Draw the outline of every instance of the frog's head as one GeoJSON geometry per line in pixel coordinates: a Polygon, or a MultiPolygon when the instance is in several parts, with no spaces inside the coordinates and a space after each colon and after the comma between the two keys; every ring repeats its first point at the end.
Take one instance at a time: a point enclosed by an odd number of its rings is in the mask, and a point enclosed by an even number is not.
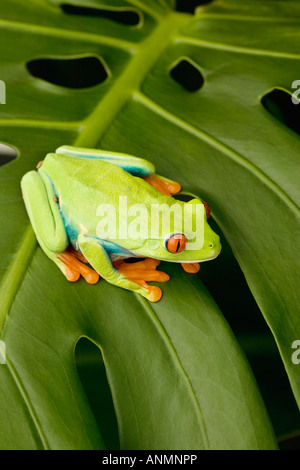
{"type": "Polygon", "coordinates": [[[211,228],[207,222],[210,212],[208,205],[200,200],[195,198],[188,202],[177,201],[173,199],[173,203],[168,205],[161,209],[159,222],[153,223],[157,230],[151,231],[148,239],[140,250],[140,254],[144,256],[167,261],[182,263],[201,262],[213,259],[217,257],[221,250],[220,238],[211,228]],[[170,223],[165,223],[167,219],[170,223]]]}

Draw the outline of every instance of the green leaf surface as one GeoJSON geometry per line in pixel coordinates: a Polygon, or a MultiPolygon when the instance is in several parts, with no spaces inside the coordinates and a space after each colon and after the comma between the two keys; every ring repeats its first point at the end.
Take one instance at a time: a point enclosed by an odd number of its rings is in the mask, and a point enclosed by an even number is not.
{"type": "Polygon", "coordinates": [[[1,339],[6,344],[6,364],[0,365],[0,385],[2,404],[0,411],[0,448],[101,449],[107,441],[97,425],[76,370],[74,352],[78,339],[86,336],[101,349],[118,422],[120,443],[123,449],[270,449],[276,447],[274,434],[259,391],[247,361],[220,310],[201,282],[201,276],[188,275],[178,266],[163,265],[172,278],[163,288],[164,297],[158,304],[149,304],[145,299],[101,281],[93,287],[84,283],[69,284],[38,247],[22,201],[19,184],[21,177],[48,153],[64,143],[123,151],[149,159],[156,165],[158,172],[181,182],[184,190],[201,196],[210,204],[213,216],[230,245],[243,271],[252,293],[278,345],[296,400],[300,401],[300,381],[297,366],[291,362],[291,343],[300,336],[298,305],[297,265],[299,216],[297,174],[300,137],[269,113],[261,104],[261,98],[275,87],[289,91],[299,69],[299,55],[295,38],[299,32],[299,7],[297,2],[218,1],[198,10],[195,17],[172,11],[173,3],[166,1],[117,1],[75,0],[64,2],[76,6],[107,9],[128,8],[138,12],[142,20],[138,26],[128,26],[100,16],[68,14],[62,11],[59,0],[2,0],[0,27],[0,77],[7,85],[7,104],[0,109],[0,141],[19,150],[18,159],[0,168],[0,220],[1,224],[0,313],[1,339]],[[108,79],[96,86],[74,90],[31,76],[26,64],[35,59],[68,59],[97,56],[108,72],[108,79]],[[170,76],[170,71],[181,58],[188,58],[202,72],[204,84],[198,92],[188,92],[170,76]]]}

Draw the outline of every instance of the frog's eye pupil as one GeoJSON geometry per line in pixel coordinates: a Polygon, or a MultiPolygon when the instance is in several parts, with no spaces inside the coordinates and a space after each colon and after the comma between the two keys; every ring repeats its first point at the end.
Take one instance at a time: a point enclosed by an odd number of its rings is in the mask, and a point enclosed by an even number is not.
{"type": "Polygon", "coordinates": [[[169,252],[174,253],[178,253],[182,252],[185,248],[187,243],[187,239],[185,235],[183,234],[172,234],[174,235],[170,236],[166,243],[166,247],[169,252]]]}

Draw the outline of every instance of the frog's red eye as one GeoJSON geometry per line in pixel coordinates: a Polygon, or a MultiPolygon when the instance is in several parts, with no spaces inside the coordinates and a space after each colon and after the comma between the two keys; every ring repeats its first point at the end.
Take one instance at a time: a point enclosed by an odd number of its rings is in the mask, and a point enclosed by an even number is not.
{"type": "Polygon", "coordinates": [[[204,204],[207,216],[208,219],[210,216],[210,208],[206,202],[202,200],[203,205],[204,204]]]}
{"type": "Polygon", "coordinates": [[[188,240],[187,239],[185,235],[178,233],[174,234],[167,240],[166,245],[167,250],[172,253],[178,253],[182,252],[185,248],[188,240]]]}

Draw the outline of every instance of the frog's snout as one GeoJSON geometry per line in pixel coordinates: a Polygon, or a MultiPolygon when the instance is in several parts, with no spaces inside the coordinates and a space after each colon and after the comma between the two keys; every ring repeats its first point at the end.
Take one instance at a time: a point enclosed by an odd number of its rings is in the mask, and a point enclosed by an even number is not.
{"type": "Polygon", "coordinates": [[[220,253],[222,248],[219,236],[217,234],[215,238],[214,236],[214,240],[210,242],[209,247],[212,252],[212,256],[215,257],[217,257],[220,253]]]}
{"type": "Polygon", "coordinates": [[[217,257],[220,254],[222,246],[221,247],[220,237],[215,233],[213,233],[213,235],[211,238],[211,239],[206,246],[207,250],[208,248],[209,255],[208,259],[213,259],[217,257]]]}

